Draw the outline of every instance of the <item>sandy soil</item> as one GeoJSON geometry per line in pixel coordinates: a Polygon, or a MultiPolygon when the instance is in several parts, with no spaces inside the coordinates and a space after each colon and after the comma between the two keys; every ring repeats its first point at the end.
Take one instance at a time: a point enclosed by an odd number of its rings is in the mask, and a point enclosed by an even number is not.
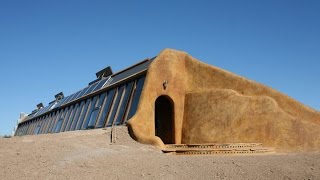
{"type": "Polygon", "coordinates": [[[180,156],[164,154],[158,149],[152,146],[143,145],[135,142],[128,136],[126,127],[121,127],[117,129],[116,143],[110,144],[110,129],[101,129],[84,131],[64,132],[66,133],[19,137],[9,138],[0,138],[0,179],[113,179],[320,179],[320,153],[307,153],[285,154],[233,156],[180,156]]]}

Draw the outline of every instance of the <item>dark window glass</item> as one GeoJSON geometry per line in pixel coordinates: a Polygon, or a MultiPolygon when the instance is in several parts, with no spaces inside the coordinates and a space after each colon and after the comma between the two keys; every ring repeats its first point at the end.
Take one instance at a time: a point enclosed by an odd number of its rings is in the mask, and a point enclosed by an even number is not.
{"type": "Polygon", "coordinates": [[[26,127],[24,135],[27,135],[27,133],[29,129],[29,123],[27,123],[26,125],[27,129],[26,127]]]}
{"type": "Polygon", "coordinates": [[[61,110],[57,112],[55,117],[51,119],[53,120],[51,120],[52,122],[49,128],[48,133],[54,132],[53,131],[54,126],[55,128],[55,123],[56,121],[59,117],[61,113],[61,110]]]}
{"type": "Polygon", "coordinates": [[[21,126],[21,127],[19,131],[18,136],[20,136],[24,135],[24,130],[26,126],[25,125],[21,126]]]}
{"type": "Polygon", "coordinates": [[[20,135],[22,135],[20,136],[25,135],[25,133],[26,125],[24,125],[22,129],[20,135]]]}
{"type": "Polygon", "coordinates": [[[21,126],[18,130],[20,130],[16,132],[16,136],[21,136],[22,135],[22,131],[24,127],[21,126]]]}
{"type": "Polygon", "coordinates": [[[100,110],[102,105],[105,100],[105,99],[107,92],[104,93],[99,96],[99,99],[96,106],[93,111],[97,112],[96,116],[94,113],[93,115],[95,116],[92,116],[92,114],[93,112],[91,114],[88,125],[88,128],[94,128],[94,127],[99,116],[100,110]]]}
{"type": "Polygon", "coordinates": [[[107,94],[107,92],[103,93],[99,95],[99,99],[96,105],[96,107],[101,107],[104,101],[107,94]]]}
{"type": "Polygon", "coordinates": [[[24,134],[25,124],[23,127],[22,125],[18,133],[16,134],[19,136],[25,135],[24,134]]]}
{"type": "Polygon", "coordinates": [[[20,136],[25,135],[25,132],[27,128],[27,126],[28,125],[24,124],[21,130],[20,135],[22,135],[20,136]]]}
{"type": "Polygon", "coordinates": [[[136,90],[135,88],[135,90],[131,105],[127,119],[127,120],[131,118],[135,113],[137,109],[138,104],[140,97],[143,87],[145,78],[145,76],[142,77],[137,80],[136,90]]]}
{"type": "Polygon", "coordinates": [[[76,105],[72,105],[70,109],[70,111],[68,115],[67,119],[65,119],[65,123],[63,131],[68,131],[68,130],[70,127],[72,123],[73,117],[77,109],[75,108],[77,108],[76,105]]]}
{"type": "Polygon", "coordinates": [[[27,130],[28,132],[30,125],[29,127],[29,123],[27,123],[26,126],[24,134],[27,135],[27,130]]]}
{"type": "Polygon", "coordinates": [[[59,111],[57,111],[54,116],[51,117],[49,127],[48,125],[47,133],[50,133],[55,120],[55,119],[58,115],[59,111]]]}
{"type": "Polygon", "coordinates": [[[23,135],[23,129],[26,127],[22,126],[19,130],[19,133],[18,131],[16,135],[20,136],[23,135]]]}
{"type": "Polygon", "coordinates": [[[36,129],[38,124],[38,120],[35,120],[33,124],[33,129],[31,133],[31,134],[35,134],[34,133],[36,129]]]}
{"type": "Polygon", "coordinates": [[[87,99],[83,109],[81,113],[77,124],[76,129],[77,130],[81,129],[82,125],[88,111],[88,108],[90,104],[91,100],[92,99],[87,99]]]}
{"type": "Polygon", "coordinates": [[[51,133],[55,123],[56,118],[59,116],[60,111],[57,111],[55,116],[54,116],[49,120],[51,121],[48,128],[48,132],[46,133],[51,133]]]}
{"type": "Polygon", "coordinates": [[[41,134],[41,130],[43,129],[44,125],[44,120],[43,122],[44,118],[43,116],[42,116],[39,121],[40,129],[39,128],[39,133],[37,134],[41,134]]]}
{"type": "Polygon", "coordinates": [[[48,121],[47,122],[48,115],[47,115],[43,118],[42,122],[43,120],[43,126],[42,124],[41,132],[39,133],[43,134],[47,125],[48,121]]]}
{"type": "Polygon", "coordinates": [[[20,132],[16,135],[20,136],[24,135],[24,130],[26,126],[25,125],[21,127],[20,132]]]}
{"type": "Polygon", "coordinates": [[[79,116],[82,110],[84,105],[84,101],[82,101],[76,113],[72,124],[70,130],[72,130],[70,131],[75,130],[77,123],[79,119],[79,116]]]}
{"type": "Polygon", "coordinates": [[[34,131],[35,125],[34,119],[31,123],[31,128],[29,132],[29,136],[30,134],[31,136],[34,131]]]}
{"type": "Polygon", "coordinates": [[[22,126],[18,129],[20,130],[16,132],[16,136],[20,136],[24,134],[22,134],[23,132],[24,126],[22,126]]]}
{"type": "Polygon", "coordinates": [[[49,120],[49,123],[47,128],[46,133],[49,133],[49,130],[53,120],[55,116],[56,116],[58,112],[53,112],[49,120]]]}
{"type": "MultiPolygon", "coordinates": [[[[98,96],[95,96],[92,101],[89,110],[88,108],[88,113],[89,113],[94,109],[98,96]]],[[[81,129],[86,129],[89,122],[90,116],[86,115],[88,116],[86,117],[82,127],[81,129]]]]}
{"type": "Polygon", "coordinates": [[[50,118],[48,120],[48,124],[44,133],[45,133],[45,134],[49,132],[49,129],[52,122],[52,120],[56,113],[54,112],[50,114],[50,118]]]}
{"type": "Polygon", "coordinates": [[[32,128],[33,123],[32,125],[31,121],[27,122],[29,123],[29,129],[28,127],[27,135],[30,135],[30,132],[32,128]]]}
{"type": "Polygon", "coordinates": [[[26,125],[24,124],[21,128],[19,133],[19,137],[20,136],[24,135],[24,130],[25,132],[26,125]]]}
{"type": "Polygon", "coordinates": [[[20,127],[18,132],[16,132],[16,136],[22,136],[23,135],[23,131],[25,127],[24,125],[20,127]]]}
{"type": "Polygon", "coordinates": [[[39,125],[35,128],[34,133],[35,134],[39,134],[41,126],[39,125]]]}
{"type": "Polygon", "coordinates": [[[89,120],[89,125],[88,123],[87,129],[91,129],[94,128],[95,123],[97,118],[100,111],[100,107],[96,107],[96,109],[95,107],[91,113],[89,120]]]}
{"type": "Polygon", "coordinates": [[[25,128],[25,125],[24,125],[19,128],[19,132],[17,134],[18,136],[22,136],[25,128]]]}
{"type": "Polygon", "coordinates": [[[28,135],[31,135],[33,133],[34,129],[34,121],[32,121],[30,125],[30,129],[28,133],[28,135]]]}
{"type": "Polygon", "coordinates": [[[32,120],[31,125],[31,127],[28,134],[31,135],[32,135],[33,131],[34,133],[35,124],[35,120],[32,120]]]}
{"type": "Polygon", "coordinates": [[[115,125],[118,125],[122,123],[123,117],[125,113],[125,109],[126,110],[129,98],[134,83],[132,82],[131,82],[127,84],[125,91],[125,93],[123,97],[119,107],[120,107],[119,110],[115,123],[115,125]]]}
{"type": "Polygon", "coordinates": [[[78,110],[79,104],[80,103],[77,103],[74,108],[69,118],[68,123],[65,129],[65,131],[69,131],[73,121],[75,115],[77,110],[78,110]]]}
{"type": "Polygon", "coordinates": [[[104,103],[102,107],[102,111],[97,124],[96,127],[98,128],[103,127],[107,116],[109,114],[110,108],[112,104],[115,92],[115,89],[113,89],[109,91],[108,92],[105,103],[104,103]]]}
{"type": "Polygon", "coordinates": [[[69,119],[71,114],[73,110],[73,104],[70,108],[69,106],[69,109],[66,115],[65,116],[61,129],[61,132],[64,132],[66,128],[68,123],[69,123],[69,119]]]}
{"type": "Polygon", "coordinates": [[[61,126],[63,122],[63,118],[60,118],[57,123],[55,128],[54,133],[56,133],[60,132],[61,126]]]}
{"type": "Polygon", "coordinates": [[[29,128],[29,124],[27,122],[25,125],[25,128],[23,132],[23,135],[26,135],[29,128]]]}
{"type": "Polygon", "coordinates": [[[21,135],[25,135],[26,133],[27,128],[28,128],[26,124],[24,124],[24,126],[21,132],[21,135]]]}
{"type": "Polygon", "coordinates": [[[29,126],[31,126],[29,121],[28,123],[27,121],[27,127],[29,128],[26,129],[26,133],[24,134],[28,135],[28,133],[31,127],[29,126]]]}
{"type": "Polygon", "coordinates": [[[18,131],[16,135],[20,136],[23,135],[23,131],[25,127],[24,125],[20,127],[19,132],[18,131]]]}
{"type": "Polygon", "coordinates": [[[41,123],[41,119],[38,119],[36,124],[36,128],[39,126],[40,127],[37,133],[38,134],[40,134],[41,126],[42,128],[41,123]]]}
{"type": "Polygon", "coordinates": [[[33,122],[33,128],[31,132],[31,134],[32,136],[35,132],[36,127],[37,128],[38,123],[38,119],[35,119],[33,122]]]}
{"type": "Polygon", "coordinates": [[[26,134],[29,135],[32,128],[32,125],[34,125],[30,122],[28,122],[28,130],[26,134]]]}
{"type": "Polygon", "coordinates": [[[110,116],[108,120],[107,126],[111,126],[112,125],[118,109],[119,103],[121,99],[125,86],[126,85],[123,85],[118,88],[118,92],[112,108],[110,116]]]}
{"type": "Polygon", "coordinates": [[[54,123],[52,127],[51,132],[54,133],[55,128],[58,121],[58,119],[59,121],[61,117],[62,118],[64,114],[64,110],[66,109],[61,109],[59,114],[55,119],[54,123]]]}

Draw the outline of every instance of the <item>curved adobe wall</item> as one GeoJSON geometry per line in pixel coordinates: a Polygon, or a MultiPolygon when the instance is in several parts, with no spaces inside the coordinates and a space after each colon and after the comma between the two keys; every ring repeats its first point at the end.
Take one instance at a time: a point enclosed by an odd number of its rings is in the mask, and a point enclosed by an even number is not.
{"type": "Polygon", "coordinates": [[[184,59],[186,55],[185,53],[171,50],[165,50],[159,54],[155,60],[149,66],[143,90],[140,99],[138,108],[136,114],[128,121],[128,125],[132,134],[136,140],[143,143],[152,144],[159,146],[163,145],[161,139],[155,136],[155,111],[154,111],[156,99],[161,95],[165,95],[171,98],[174,103],[174,132],[175,136],[174,138],[176,145],[181,143],[182,128],[184,108],[184,99],[186,91],[185,64],[184,59]],[[164,81],[168,82],[166,88],[164,88],[164,81]]]}
{"type": "Polygon", "coordinates": [[[315,149],[320,147],[320,113],[298,102],[287,96],[261,84],[255,82],[236,75],[216,67],[205,64],[195,59],[183,52],[167,49],[160,53],[159,55],[149,67],[144,87],[136,115],[130,120],[128,124],[131,131],[136,140],[143,143],[154,144],[159,146],[163,145],[161,139],[155,136],[154,109],[155,100],[162,95],[167,95],[174,101],[174,123],[175,143],[207,143],[256,142],[260,142],[266,145],[275,147],[279,150],[306,150],[315,149]],[[164,81],[168,82],[166,90],[163,86],[164,81]]]}

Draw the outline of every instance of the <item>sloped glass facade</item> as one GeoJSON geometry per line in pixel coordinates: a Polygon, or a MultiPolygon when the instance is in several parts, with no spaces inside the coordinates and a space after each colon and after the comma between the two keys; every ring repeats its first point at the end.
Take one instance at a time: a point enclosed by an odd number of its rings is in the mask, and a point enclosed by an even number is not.
{"type": "Polygon", "coordinates": [[[47,106],[29,115],[24,121],[19,124],[15,134],[17,136],[52,133],[98,128],[108,127],[116,125],[123,125],[135,114],[142,90],[148,66],[152,61],[154,59],[148,59],[108,77],[104,77],[79,91],[56,102],[52,102],[47,106]]]}

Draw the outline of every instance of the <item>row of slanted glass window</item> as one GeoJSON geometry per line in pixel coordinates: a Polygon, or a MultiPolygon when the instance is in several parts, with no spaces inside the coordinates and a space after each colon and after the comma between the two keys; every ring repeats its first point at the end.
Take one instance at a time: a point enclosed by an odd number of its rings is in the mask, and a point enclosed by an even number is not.
{"type": "Polygon", "coordinates": [[[31,121],[20,125],[17,130],[16,135],[20,136],[24,135],[55,133],[67,131],[106,127],[114,125],[119,125],[123,124],[135,114],[143,86],[145,77],[138,78],[139,79],[126,83],[90,98],[79,102],[75,104],[31,121]]]}

